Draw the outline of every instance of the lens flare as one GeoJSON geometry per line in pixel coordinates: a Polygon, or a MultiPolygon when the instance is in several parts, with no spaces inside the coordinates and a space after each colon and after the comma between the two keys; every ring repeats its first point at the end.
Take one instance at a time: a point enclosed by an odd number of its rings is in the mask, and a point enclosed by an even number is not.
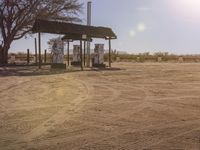
{"type": "Polygon", "coordinates": [[[134,38],[136,34],[135,30],[131,30],[130,32],[129,30],[129,36],[133,38],[133,36],[134,38]]]}
{"type": "Polygon", "coordinates": [[[137,31],[140,32],[144,32],[146,29],[146,25],[143,23],[139,23],[137,26],[137,31]]]}

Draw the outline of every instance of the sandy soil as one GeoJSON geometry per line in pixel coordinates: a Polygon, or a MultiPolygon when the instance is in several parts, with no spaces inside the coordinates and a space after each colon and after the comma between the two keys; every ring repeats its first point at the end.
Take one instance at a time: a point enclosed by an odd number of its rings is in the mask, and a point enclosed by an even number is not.
{"type": "Polygon", "coordinates": [[[119,67],[123,70],[104,71],[62,72],[45,73],[45,70],[40,72],[32,73],[33,68],[17,70],[12,68],[9,72],[2,68],[0,70],[1,75],[0,80],[0,150],[7,150],[80,150],[110,150],[114,149],[125,150],[151,150],[175,150],[200,150],[200,64],[188,64],[146,63],[142,64],[132,63],[115,63],[114,67],[119,67]],[[9,76],[2,76],[7,74],[9,76]]]}

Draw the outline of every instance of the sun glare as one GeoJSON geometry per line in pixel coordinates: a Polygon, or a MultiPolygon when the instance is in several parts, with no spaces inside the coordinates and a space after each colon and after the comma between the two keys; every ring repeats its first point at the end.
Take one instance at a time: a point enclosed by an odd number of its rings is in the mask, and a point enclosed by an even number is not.
{"type": "Polygon", "coordinates": [[[187,17],[188,19],[188,17],[193,20],[193,21],[198,19],[199,21],[200,17],[200,0],[177,0],[172,2],[177,4],[174,4],[177,6],[175,6],[176,8],[176,12],[177,10],[179,14],[180,13],[184,16],[182,17],[187,17]]]}
{"type": "Polygon", "coordinates": [[[182,6],[183,5],[184,8],[190,10],[188,11],[196,12],[200,12],[200,0],[179,0],[179,2],[182,6]]]}

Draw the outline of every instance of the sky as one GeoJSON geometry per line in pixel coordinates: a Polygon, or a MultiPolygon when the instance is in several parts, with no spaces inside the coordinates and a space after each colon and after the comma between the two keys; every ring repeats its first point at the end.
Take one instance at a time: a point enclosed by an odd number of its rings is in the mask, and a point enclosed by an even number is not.
{"type": "MultiPolygon", "coordinates": [[[[177,54],[200,54],[200,0],[92,0],[92,25],[97,26],[103,26],[112,28],[116,34],[118,38],[112,41],[112,48],[117,50],[126,52],[131,53],[141,53],[148,52],[152,53],[157,52],[167,52],[177,54]]],[[[34,37],[38,35],[32,35],[31,37],[29,36],[25,39],[23,39],[16,41],[12,44],[10,52],[27,51],[25,50],[29,48],[34,53],[34,37]]],[[[48,49],[47,41],[53,37],[57,37],[59,35],[42,34],[42,49],[48,49]]],[[[86,24],[87,0],[78,0],[85,5],[83,5],[83,11],[80,15],[80,17],[83,21],[82,24],[86,24]]],[[[95,43],[100,43],[105,44],[105,49],[108,49],[108,41],[102,40],[95,40],[92,44],[92,49],[95,43]]],[[[73,44],[78,44],[76,43],[71,44],[71,49],[73,44]]]]}

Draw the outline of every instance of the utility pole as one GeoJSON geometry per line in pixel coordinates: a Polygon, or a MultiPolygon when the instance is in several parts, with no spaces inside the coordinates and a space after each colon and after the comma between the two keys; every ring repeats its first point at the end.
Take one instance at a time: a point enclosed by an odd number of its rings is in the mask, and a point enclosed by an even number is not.
{"type": "MultiPolygon", "coordinates": [[[[90,26],[91,26],[91,3],[93,2],[89,1],[87,4],[87,25],[90,26]]],[[[87,67],[90,67],[90,40],[89,42],[90,38],[91,37],[86,37],[88,38],[87,45],[87,67]]]]}

